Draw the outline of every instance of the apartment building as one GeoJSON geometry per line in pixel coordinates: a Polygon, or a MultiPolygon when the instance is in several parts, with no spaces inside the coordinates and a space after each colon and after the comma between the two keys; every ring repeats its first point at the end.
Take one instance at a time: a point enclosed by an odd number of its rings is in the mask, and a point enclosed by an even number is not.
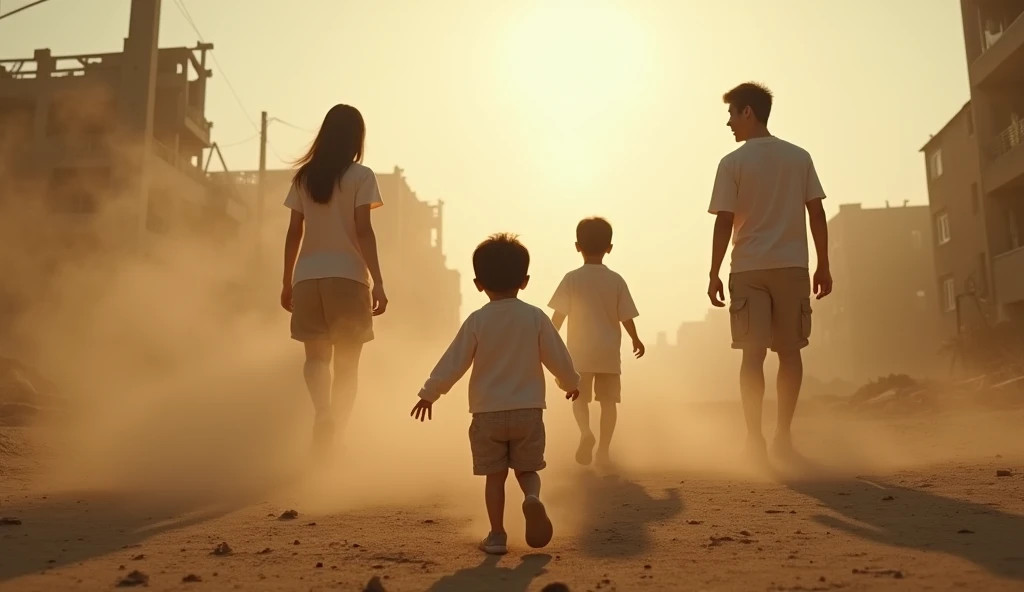
{"type": "Polygon", "coordinates": [[[829,221],[830,263],[837,289],[827,298],[814,302],[814,325],[812,343],[807,353],[818,377],[862,381],[893,373],[908,373],[918,376],[934,375],[938,369],[941,332],[938,326],[940,300],[934,278],[932,216],[929,206],[911,206],[905,202],[899,207],[865,208],[858,204],[841,204],[838,213],[829,221]]]}
{"type": "MultiPolygon", "coordinates": [[[[402,169],[395,167],[391,173],[376,173],[384,206],[372,212],[372,220],[378,244],[378,252],[390,299],[388,313],[375,321],[376,333],[384,339],[389,335],[400,335],[404,341],[429,342],[451,338],[460,326],[461,290],[459,272],[448,267],[443,249],[444,243],[443,222],[444,202],[426,203],[412,190],[402,169]]],[[[282,205],[292,180],[293,170],[272,170],[263,173],[266,185],[263,194],[266,227],[262,233],[264,243],[275,249],[282,245],[289,215],[287,209],[282,205]]],[[[215,173],[210,176],[218,186],[234,186],[243,200],[257,209],[259,175],[256,170],[228,173],[215,173]]],[[[274,261],[279,261],[279,252],[275,250],[274,261]]],[[[267,277],[277,284],[277,277],[267,277]]]]}
{"type": "Polygon", "coordinates": [[[1024,242],[1020,233],[1024,225],[1024,3],[1019,0],[961,0],[963,27],[971,90],[971,112],[979,165],[981,204],[986,230],[991,283],[999,320],[1024,320],[1024,242]]]}
{"type": "Polygon", "coordinates": [[[997,323],[999,316],[997,301],[994,296],[989,235],[991,207],[982,190],[979,150],[971,103],[967,103],[922,149],[926,162],[927,185],[932,218],[934,264],[942,329],[946,337],[997,323]]]}

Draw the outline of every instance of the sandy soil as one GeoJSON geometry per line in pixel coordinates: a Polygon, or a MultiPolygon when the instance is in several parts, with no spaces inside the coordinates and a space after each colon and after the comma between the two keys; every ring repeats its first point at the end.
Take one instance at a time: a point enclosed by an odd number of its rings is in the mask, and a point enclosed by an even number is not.
{"type": "MultiPolygon", "coordinates": [[[[572,430],[551,434],[543,494],[556,525],[556,539],[539,553],[525,548],[514,480],[510,480],[507,515],[511,553],[501,558],[484,556],[474,546],[485,531],[481,481],[468,476],[462,431],[435,446],[424,426],[421,452],[411,460],[387,451],[402,475],[384,475],[389,463],[342,460],[339,466],[293,466],[259,482],[227,487],[219,480],[200,488],[186,471],[170,482],[140,468],[131,485],[55,479],[47,468],[53,434],[43,429],[0,430],[0,516],[16,517],[21,524],[0,525],[0,589],[7,591],[112,589],[136,570],[147,576],[149,590],[363,590],[375,576],[387,591],[460,590],[535,591],[557,581],[574,590],[1018,590],[1024,588],[1024,442],[1019,437],[1024,411],[949,413],[925,418],[892,420],[837,418],[803,412],[800,439],[814,464],[762,474],[747,472],[722,460],[739,457],[736,422],[718,440],[694,427],[678,437],[679,454],[656,439],[629,449],[629,462],[615,472],[599,473],[572,465],[572,430]],[[281,513],[295,509],[298,517],[283,521],[281,513]],[[213,553],[222,542],[230,547],[228,554],[213,553]]],[[[642,415],[623,421],[618,437],[640,441],[643,427],[658,425],[656,418],[642,415]]],[[[739,408],[720,404],[716,417],[734,417],[739,408]]],[[[454,426],[469,419],[461,416],[447,420],[454,426]]]]}

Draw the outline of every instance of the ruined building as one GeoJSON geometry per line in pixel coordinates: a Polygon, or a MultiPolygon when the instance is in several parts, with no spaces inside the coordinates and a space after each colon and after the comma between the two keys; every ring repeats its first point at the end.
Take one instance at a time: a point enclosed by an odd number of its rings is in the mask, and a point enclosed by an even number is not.
{"type": "Polygon", "coordinates": [[[49,218],[69,222],[63,230],[68,235],[94,227],[92,215],[101,213],[115,220],[103,227],[104,241],[140,246],[161,236],[202,229],[217,235],[231,235],[248,215],[242,203],[223,193],[211,192],[201,159],[211,145],[211,123],[205,116],[206,81],[211,75],[205,64],[210,45],[158,49],[159,2],[133,0],[124,52],[86,55],[55,56],[47,49],[38,49],[31,58],[0,59],[0,124],[3,130],[3,156],[10,164],[2,181],[7,189],[3,193],[41,196],[49,218]]]}
{"type": "Polygon", "coordinates": [[[935,375],[940,369],[939,297],[935,277],[932,248],[931,215],[929,207],[904,205],[898,207],[864,208],[859,204],[841,204],[838,212],[829,222],[829,246],[831,270],[837,289],[825,299],[813,302],[813,331],[808,357],[822,377],[861,381],[893,373],[909,373],[916,376],[935,375]]]}
{"type": "Polygon", "coordinates": [[[960,0],[972,100],[923,147],[935,238],[935,259],[947,333],[953,335],[976,328],[1009,321],[1024,322],[1024,184],[1024,4],[1018,0],[960,0]]]}
{"type": "MultiPolygon", "coordinates": [[[[429,343],[450,338],[460,327],[460,273],[448,267],[443,250],[443,201],[432,204],[422,201],[410,187],[401,169],[397,167],[392,172],[376,174],[384,206],[373,211],[372,220],[378,244],[378,252],[390,302],[387,313],[375,320],[375,332],[380,340],[397,337],[403,340],[429,343]]],[[[294,170],[274,170],[263,173],[266,185],[263,193],[265,229],[262,233],[266,250],[261,267],[280,273],[281,252],[290,212],[282,205],[291,183],[294,170]]],[[[229,173],[215,173],[210,176],[218,186],[234,186],[243,200],[259,210],[258,171],[241,171],[229,173]]],[[[279,286],[279,275],[267,273],[275,288],[279,286]]]]}

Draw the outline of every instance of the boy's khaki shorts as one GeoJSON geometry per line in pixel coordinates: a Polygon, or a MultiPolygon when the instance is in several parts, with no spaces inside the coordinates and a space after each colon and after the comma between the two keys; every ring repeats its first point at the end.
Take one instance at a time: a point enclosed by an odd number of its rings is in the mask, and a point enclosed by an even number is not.
{"type": "Polygon", "coordinates": [[[798,351],[808,345],[811,332],[810,276],[807,268],[781,268],[736,273],[729,275],[730,319],[733,349],[770,349],[776,352],[798,351]]]}
{"type": "Polygon", "coordinates": [[[596,373],[590,373],[580,372],[581,379],[579,385],[580,397],[576,400],[588,403],[592,401],[619,403],[621,399],[621,378],[620,374],[596,373]]]}
{"type": "Polygon", "coordinates": [[[330,277],[300,281],[294,285],[292,294],[293,310],[291,320],[291,337],[301,342],[328,340],[334,343],[361,345],[374,339],[370,290],[365,284],[345,278],[330,277]]]}
{"type": "Polygon", "coordinates": [[[486,475],[505,472],[510,469],[523,472],[539,471],[546,467],[544,456],[546,440],[542,409],[518,409],[514,410],[473,414],[473,419],[469,429],[469,434],[473,463],[473,471],[475,475],[486,475]]]}

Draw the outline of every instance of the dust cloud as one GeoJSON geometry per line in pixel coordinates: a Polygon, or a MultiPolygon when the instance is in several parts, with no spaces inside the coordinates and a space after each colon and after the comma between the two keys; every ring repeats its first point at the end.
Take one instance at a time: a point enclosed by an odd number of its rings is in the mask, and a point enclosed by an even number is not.
{"type": "MultiPolygon", "coordinates": [[[[421,344],[393,329],[365,348],[358,396],[350,426],[340,435],[335,456],[328,463],[314,463],[309,452],[312,409],[302,381],[302,347],[288,338],[287,314],[278,307],[280,232],[269,232],[259,249],[268,256],[257,262],[252,237],[155,235],[142,253],[130,247],[136,228],[131,194],[110,194],[108,185],[76,187],[93,201],[95,212],[84,214],[53,213],[49,188],[19,178],[25,156],[9,141],[0,146],[0,177],[11,188],[0,204],[0,272],[4,273],[4,308],[17,313],[5,320],[6,354],[36,366],[54,379],[73,403],[67,415],[50,422],[55,457],[45,481],[58,490],[119,489],[214,500],[254,500],[284,490],[312,514],[353,510],[376,505],[455,501],[483,521],[482,484],[471,475],[465,382],[435,405],[433,422],[421,424],[408,417],[418,389],[451,335],[421,344]]],[[[614,459],[624,472],[687,471],[738,480],[769,479],[742,465],[744,430],[733,376],[738,360],[728,348],[709,348],[689,365],[722,368],[722,380],[712,384],[681,379],[677,365],[652,358],[624,363],[624,393],[613,448],[614,459]]],[[[797,415],[797,436],[810,453],[835,472],[879,472],[938,463],[954,455],[984,455],[1013,446],[1011,416],[990,416],[983,431],[970,432],[981,410],[961,411],[914,420],[917,426],[858,417],[808,397],[797,415]],[[965,439],[973,443],[955,448],[943,442],[965,439]]],[[[551,384],[547,411],[549,471],[544,472],[545,490],[554,493],[553,514],[569,519],[590,474],[571,461],[578,435],[569,405],[551,384]]],[[[764,412],[768,426],[775,414],[769,400],[764,412]]],[[[269,221],[283,232],[284,216],[269,221]]],[[[591,418],[596,430],[600,413],[595,405],[591,418]]],[[[127,144],[106,139],[121,152],[127,144]]],[[[269,196],[268,212],[281,196],[269,196]]]]}

